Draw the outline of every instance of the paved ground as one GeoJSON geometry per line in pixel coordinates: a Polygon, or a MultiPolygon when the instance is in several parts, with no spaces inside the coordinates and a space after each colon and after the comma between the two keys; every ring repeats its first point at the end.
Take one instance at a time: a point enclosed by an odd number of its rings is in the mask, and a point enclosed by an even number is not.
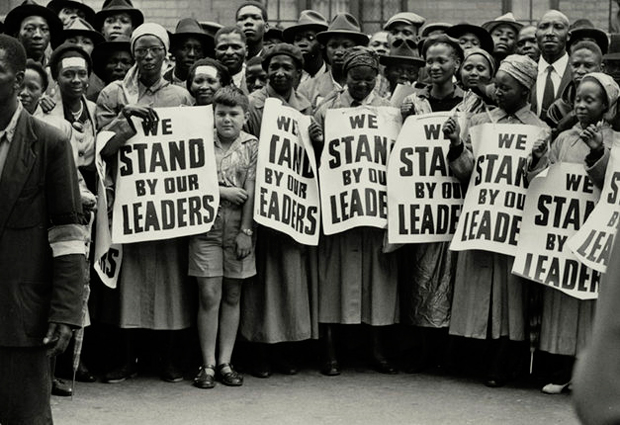
{"type": "Polygon", "coordinates": [[[230,388],[220,385],[210,391],[193,388],[189,379],[177,384],[164,383],[155,377],[141,377],[114,385],[98,383],[91,384],[77,383],[75,399],[52,397],[52,403],[56,425],[85,424],[225,424],[229,425],[254,423],[267,424],[374,424],[386,425],[483,424],[522,424],[526,425],[579,424],[571,408],[570,396],[564,395],[551,396],[542,394],[538,389],[524,384],[495,389],[487,388],[475,380],[426,374],[385,376],[366,369],[348,370],[338,377],[325,377],[314,371],[305,371],[295,376],[275,375],[265,381],[246,375],[244,387],[230,388]]]}

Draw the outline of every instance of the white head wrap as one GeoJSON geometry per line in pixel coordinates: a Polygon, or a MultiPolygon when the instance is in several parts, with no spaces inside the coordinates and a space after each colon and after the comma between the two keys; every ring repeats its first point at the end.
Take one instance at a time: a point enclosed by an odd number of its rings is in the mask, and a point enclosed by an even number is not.
{"type": "Polygon", "coordinates": [[[156,37],[160,39],[165,49],[166,54],[168,53],[170,44],[168,33],[161,25],[154,23],[144,23],[135,29],[132,34],[130,42],[131,44],[131,51],[133,55],[133,53],[136,40],[139,38],[146,35],[151,35],[156,37]]]}
{"type": "Polygon", "coordinates": [[[534,84],[536,80],[538,72],[538,68],[537,63],[527,56],[525,55],[520,55],[514,54],[506,57],[501,63],[497,71],[503,71],[507,73],[517,80],[523,86],[530,90],[534,84]]]}

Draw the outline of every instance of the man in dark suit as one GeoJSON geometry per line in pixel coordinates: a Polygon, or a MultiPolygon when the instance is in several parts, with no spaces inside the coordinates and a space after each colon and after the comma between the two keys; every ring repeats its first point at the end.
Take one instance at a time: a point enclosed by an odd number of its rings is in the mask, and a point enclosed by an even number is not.
{"type": "Polygon", "coordinates": [[[532,87],[531,100],[532,111],[545,121],[547,114],[547,110],[554,100],[560,97],[565,88],[572,80],[572,73],[568,63],[569,57],[566,50],[569,26],[569,20],[564,14],[556,10],[550,10],[544,14],[537,26],[536,37],[541,54],[538,64],[538,74],[536,84],[532,87]]]}
{"type": "Polygon", "coordinates": [[[0,421],[3,425],[22,424],[52,424],[50,404],[50,358],[65,350],[73,329],[81,326],[83,302],[82,298],[85,254],[85,229],[76,170],[69,141],[55,129],[29,115],[16,99],[24,80],[26,53],[18,40],[0,34],[0,421]]]}

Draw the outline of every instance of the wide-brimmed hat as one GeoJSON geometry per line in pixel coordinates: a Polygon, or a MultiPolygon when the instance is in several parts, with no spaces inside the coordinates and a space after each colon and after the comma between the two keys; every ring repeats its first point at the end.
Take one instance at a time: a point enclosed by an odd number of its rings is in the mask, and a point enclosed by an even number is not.
{"type": "Polygon", "coordinates": [[[63,8],[71,8],[76,9],[83,12],[86,20],[92,25],[96,24],[95,23],[95,12],[92,8],[80,1],[72,0],[51,0],[46,7],[51,9],[57,16],[63,8]]]}
{"type": "Polygon", "coordinates": [[[328,39],[332,36],[339,35],[349,37],[354,40],[355,44],[366,46],[369,41],[369,37],[361,32],[361,28],[356,18],[348,13],[340,13],[335,16],[329,25],[327,30],[320,32],[316,35],[317,39],[321,44],[326,45],[328,39]]]}
{"type": "Polygon", "coordinates": [[[310,30],[314,30],[318,32],[324,31],[328,29],[329,25],[325,17],[319,12],[312,10],[305,10],[301,12],[297,23],[283,30],[283,36],[285,41],[289,43],[293,43],[295,34],[301,31],[310,30]]]}
{"type": "Polygon", "coordinates": [[[6,34],[13,36],[18,33],[21,23],[26,18],[32,16],[40,16],[45,18],[50,29],[50,36],[51,44],[54,45],[58,37],[60,37],[63,27],[62,23],[57,14],[56,14],[49,8],[42,6],[31,0],[25,0],[22,4],[11,10],[7,15],[4,22],[6,34]]]}
{"type": "Polygon", "coordinates": [[[107,41],[96,45],[91,55],[93,67],[93,71],[97,76],[103,80],[104,74],[104,69],[108,59],[114,52],[121,51],[126,51],[131,55],[131,45],[129,41],[107,41]]]}
{"type": "Polygon", "coordinates": [[[583,19],[575,22],[568,32],[569,37],[567,43],[567,51],[570,51],[571,46],[581,39],[586,38],[592,38],[600,48],[603,54],[607,53],[609,45],[609,40],[605,32],[597,28],[596,29],[590,20],[583,19]]]}
{"type": "Polygon", "coordinates": [[[214,41],[213,37],[205,32],[199,22],[193,18],[184,18],[178,22],[174,33],[169,34],[170,42],[170,46],[171,50],[175,49],[178,44],[182,42],[185,37],[190,36],[196,38],[202,43],[205,56],[212,56],[214,49],[214,41]]]}
{"type": "Polygon", "coordinates": [[[446,34],[454,38],[459,39],[463,34],[470,33],[476,36],[480,41],[480,48],[490,53],[493,53],[494,47],[493,39],[492,38],[487,30],[480,26],[470,24],[466,23],[460,23],[449,28],[446,32],[446,34]]]}
{"type": "Polygon", "coordinates": [[[456,53],[462,63],[464,57],[464,53],[462,49],[458,40],[449,36],[446,34],[439,34],[441,35],[432,36],[425,39],[422,45],[420,52],[424,58],[428,49],[433,45],[439,43],[445,43],[453,47],[454,47],[456,53]]]}
{"type": "Polygon", "coordinates": [[[490,35],[494,29],[500,25],[508,25],[512,27],[518,35],[520,30],[524,25],[518,22],[517,22],[512,12],[509,12],[491,21],[486,22],[482,24],[482,28],[486,29],[490,35]]]}
{"type": "Polygon", "coordinates": [[[208,21],[200,21],[199,23],[204,32],[211,36],[212,37],[214,37],[218,30],[224,27],[224,26],[216,22],[208,21]]]}
{"type": "Polygon", "coordinates": [[[419,56],[418,46],[416,42],[410,39],[396,39],[391,47],[389,55],[381,55],[379,60],[382,65],[388,66],[396,64],[404,64],[417,65],[421,67],[426,65],[424,59],[419,56]]]}
{"type": "Polygon", "coordinates": [[[603,55],[603,60],[620,60],[620,34],[612,33],[610,35],[610,39],[609,48],[606,54],[603,55]]]}
{"type": "Polygon", "coordinates": [[[82,35],[88,37],[92,40],[94,45],[104,42],[105,40],[102,34],[94,30],[91,24],[85,20],[81,18],[74,18],[62,32],[56,43],[58,44],[52,44],[52,48],[55,48],[59,45],[65,42],[66,39],[76,35],[82,35]]]}
{"type": "Polygon", "coordinates": [[[422,27],[427,20],[423,17],[412,12],[400,12],[390,17],[384,26],[383,29],[387,31],[393,24],[398,23],[403,23],[417,27],[422,27]]]}
{"type": "Polygon", "coordinates": [[[267,30],[265,32],[263,38],[263,40],[279,40],[283,42],[285,41],[283,35],[283,30],[281,27],[273,25],[274,26],[269,26],[267,30]]]}
{"type": "Polygon", "coordinates": [[[429,34],[435,31],[443,31],[445,34],[448,29],[452,27],[452,24],[440,22],[435,22],[437,23],[430,23],[422,28],[421,35],[422,38],[426,38],[430,35],[429,34]]]}
{"type": "Polygon", "coordinates": [[[96,13],[95,24],[95,28],[101,29],[105,20],[108,16],[120,13],[125,13],[129,14],[132,20],[133,27],[136,28],[144,22],[144,15],[139,9],[135,8],[130,0],[105,0],[101,11],[96,13]]]}

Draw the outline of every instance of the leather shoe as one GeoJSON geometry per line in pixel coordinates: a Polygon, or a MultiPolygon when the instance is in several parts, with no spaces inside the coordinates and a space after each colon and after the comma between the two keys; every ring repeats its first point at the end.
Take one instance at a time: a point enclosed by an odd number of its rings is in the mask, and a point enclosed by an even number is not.
{"type": "Polygon", "coordinates": [[[173,364],[167,364],[162,372],[160,376],[163,381],[171,383],[177,383],[183,381],[183,374],[181,370],[173,364]]]}
{"type": "Polygon", "coordinates": [[[296,375],[298,372],[298,368],[293,362],[286,360],[281,360],[277,365],[277,369],[281,374],[288,375],[296,375]]]}
{"type": "Polygon", "coordinates": [[[373,368],[378,372],[384,374],[396,374],[399,372],[398,371],[391,363],[386,360],[375,360],[373,363],[373,368]]]}
{"type": "Polygon", "coordinates": [[[108,383],[113,384],[122,382],[129,378],[133,378],[137,376],[137,371],[135,365],[124,365],[107,373],[103,376],[102,380],[104,383],[108,383]]]}
{"type": "Polygon", "coordinates": [[[336,376],[340,375],[340,368],[337,360],[327,360],[323,365],[321,369],[321,373],[324,375],[329,376],[336,376]]]}
{"type": "Polygon", "coordinates": [[[243,386],[243,376],[234,370],[231,364],[227,363],[224,363],[217,366],[216,373],[218,378],[222,383],[227,386],[243,386]],[[224,369],[228,369],[225,372],[224,369]]]}
{"type": "Polygon", "coordinates": [[[488,377],[485,382],[485,386],[492,388],[496,388],[503,387],[506,383],[506,379],[501,377],[488,377]]]}
{"type": "Polygon", "coordinates": [[[52,385],[52,394],[58,396],[62,396],[67,397],[72,395],[72,389],[71,385],[67,382],[58,378],[53,378],[52,385]]]}
{"type": "Polygon", "coordinates": [[[265,379],[265,378],[269,378],[272,374],[272,372],[270,364],[266,361],[259,361],[261,362],[256,362],[253,366],[251,370],[251,374],[255,377],[265,379]]]}
{"type": "Polygon", "coordinates": [[[84,382],[91,383],[96,381],[96,377],[90,373],[90,372],[82,362],[80,362],[77,369],[75,377],[76,381],[80,382],[84,382]]]}
{"type": "Polygon", "coordinates": [[[193,381],[193,385],[198,388],[205,389],[209,389],[214,388],[216,384],[215,379],[215,366],[211,365],[201,366],[197,375],[193,381]],[[207,373],[207,370],[211,371],[211,373],[207,373]]]}

